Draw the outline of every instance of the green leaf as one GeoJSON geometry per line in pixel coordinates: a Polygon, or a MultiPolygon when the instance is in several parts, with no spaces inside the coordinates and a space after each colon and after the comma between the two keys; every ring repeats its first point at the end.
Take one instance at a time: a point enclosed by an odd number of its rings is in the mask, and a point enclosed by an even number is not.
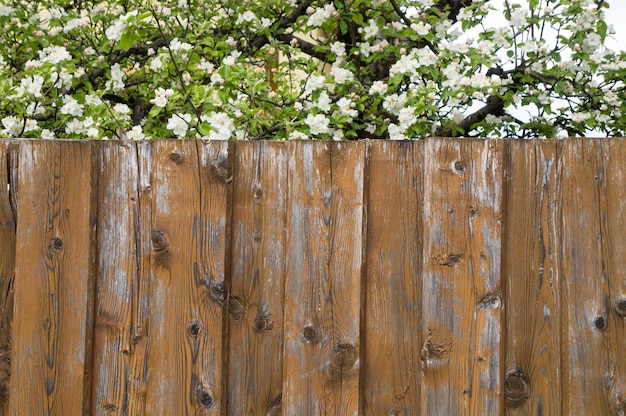
{"type": "Polygon", "coordinates": [[[208,136],[212,129],[211,128],[208,122],[203,122],[198,125],[198,132],[203,136],[208,136]]]}
{"type": "Polygon", "coordinates": [[[352,16],[352,18],[353,22],[359,25],[361,25],[363,22],[364,21],[363,16],[361,13],[354,13],[352,16]]]}
{"type": "Polygon", "coordinates": [[[136,33],[132,28],[129,28],[122,36],[119,42],[119,46],[125,50],[127,50],[136,43],[139,39],[139,38],[136,33]]]}
{"type": "Polygon", "coordinates": [[[152,119],[157,117],[158,116],[162,109],[161,107],[157,106],[153,106],[150,110],[148,116],[148,118],[152,119]]]}

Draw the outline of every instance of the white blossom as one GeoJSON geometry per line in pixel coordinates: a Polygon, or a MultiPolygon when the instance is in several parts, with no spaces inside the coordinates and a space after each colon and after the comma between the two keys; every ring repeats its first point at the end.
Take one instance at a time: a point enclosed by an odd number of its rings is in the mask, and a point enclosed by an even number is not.
{"type": "Polygon", "coordinates": [[[311,16],[309,16],[307,23],[310,26],[315,27],[319,27],[335,13],[336,9],[332,3],[328,3],[322,8],[317,8],[311,16]]]}
{"type": "Polygon", "coordinates": [[[173,96],[174,92],[171,88],[165,89],[160,87],[155,90],[155,97],[149,101],[156,106],[162,108],[166,107],[168,100],[173,96]]]}
{"type": "Polygon", "coordinates": [[[75,98],[69,95],[63,96],[63,106],[61,107],[60,112],[62,114],[70,115],[78,117],[83,115],[84,106],[79,103],[75,98]]]}
{"type": "Polygon", "coordinates": [[[330,132],[329,125],[330,121],[325,115],[321,114],[313,115],[309,113],[303,122],[308,125],[310,130],[311,134],[315,136],[322,134],[326,134],[330,132]]]}
{"type": "Polygon", "coordinates": [[[180,114],[175,114],[170,117],[167,124],[166,128],[174,133],[177,137],[184,137],[187,133],[188,125],[191,121],[191,114],[186,114],[178,115],[180,114]]]}
{"type": "Polygon", "coordinates": [[[126,137],[131,140],[141,140],[145,138],[145,135],[141,126],[137,125],[131,129],[126,132],[126,137]]]}
{"type": "Polygon", "coordinates": [[[378,80],[373,82],[369,90],[369,95],[383,94],[387,92],[388,88],[388,85],[383,81],[378,80]]]}
{"type": "Polygon", "coordinates": [[[226,113],[222,112],[213,112],[207,117],[202,117],[201,119],[208,122],[211,127],[208,137],[209,140],[227,140],[231,138],[232,134],[235,130],[234,122],[226,113]]]}

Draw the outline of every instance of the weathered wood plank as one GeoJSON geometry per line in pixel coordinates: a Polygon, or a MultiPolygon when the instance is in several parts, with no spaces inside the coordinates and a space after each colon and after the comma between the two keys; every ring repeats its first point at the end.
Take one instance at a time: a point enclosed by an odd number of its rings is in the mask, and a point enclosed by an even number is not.
{"type": "Polygon", "coordinates": [[[602,173],[606,182],[606,193],[602,197],[601,213],[603,241],[603,261],[605,265],[608,282],[609,304],[608,324],[605,332],[602,336],[603,340],[603,346],[607,349],[608,361],[605,365],[605,372],[604,395],[608,404],[610,415],[619,416],[626,414],[626,346],[626,244],[624,244],[624,235],[626,235],[626,172],[624,168],[626,164],[626,146],[623,139],[607,139],[603,144],[603,159],[605,167],[602,173]]]}
{"type": "Polygon", "coordinates": [[[561,220],[561,192],[560,182],[561,166],[559,141],[510,141],[509,166],[506,191],[507,199],[505,251],[504,259],[505,267],[504,275],[507,279],[507,345],[505,391],[506,414],[516,415],[561,414],[560,321],[560,272],[559,267],[561,220]]]}
{"type": "Polygon", "coordinates": [[[139,174],[136,145],[118,141],[99,144],[99,179],[98,200],[100,204],[98,219],[98,273],[96,291],[94,342],[92,403],[96,414],[129,414],[129,404],[132,399],[130,389],[136,379],[145,379],[145,375],[136,374],[133,370],[140,370],[144,366],[133,366],[136,330],[134,313],[139,294],[137,290],[140,270],[138,266],[141,244],[138,240],[140,229],[138,214],[139,198],[139,174]]]}
{"type": "Polygon", "coordinates": [[[387,141],[373,141],[370,152],[367,215],[367,280],[365,306],[364,338],[363,415],[419,415],[420,397],[420,368],[421,306],[421,221],[423,142],[418,141],[399,143],[387,141]]]}
{"type": "Polygon", "coordinates": [[[8,410],[11,366],[11,333],[13,310],[13,289],[15,260],[16,226],[10,199],[10,183],[17,178],[10,178],[11,165],[10,167],[11,153],[17,150],[7,141],[0,141],[0,254],[0,301],[0,416],[8,415],[8,410]]]}
{"type": "Polygon", "coordinates": [[[93,212],[92,191],[97,185],[92,178],[92,144],[87,142],[43,142],[20,142],[19,167],[18,206],[25,207],[18,214],[17,231],[14,320],[20,323],[14,327],[10,413],[17,415],[80,415],[89,411],[90,363],[93,312],[92,308],[95,267],[95,217],[93,212]]]}
{"type": "Polygon", "coordinates": [[[224,299],[211,296],[223,280],[220,274],[220,264],[211,264],[210,260],[224,259],[226,246],[212,246],[214,236],[219,244],[226,240],[222,233],[216,231],[225,227],[225,206],[219,198],[214,208],[210,204],[213,198],[224,196],[224,191],[212,195],[211,190],[225,185],[209,174],[211,160],[218,159],[213,153],[223,156],[224,144],[219,144],[214,148],[200,146],[191,141],[158,141],[153,144],[152,211],[152,274],[148,331],[148,363],[149,375],[146,396],[146,414],[219,414],[221,398],[216,395],[220,388],[220,370],[222,341],[221,336],[222,325],[221,312],[215,310],[217,302],[220,311],[224,299]],[[212,339],[216,332],[220,337],[212,339]],[[202,181],[209,181],[204,187],[202,181]],[[209,262],[202,258],[205,254],[209,262]]]}
{"type": "Polygon", "coordinates": [[[287,156],[285,142],[243,142],[237,144],[235,162],[232,220],[232,260],[230,289],[229,358],[229,414],[279,415],[281,411],[282,383],[283,305],[285,267],[287,176],[287,156]]]}
{"type": "MultiPolygon", "coordinates": [[[[616,415],[624,412],[624,393],[614,389],[618,385],[623,386],[623,374],[619,378],[617,362],[624,360],[624,340],[614,340],[619,325],[623,328],[624,323],[612,318],[611,291],[610,282],[615,279],[623,285],[623,275],[614,275],[611,236],[613,232],[608,229],[608,218],[615,215],[608,210],[609,194],[611,203],[615,200],[611,192],[618,192],[616,188],[623,186],[619,173],[609,172],[605,158],[607,149],[601,140],[573,139],[563,144],[563,223],[562,244],[563,276],[562,298],[563,310],[562,329],[563,377],[563,412],[567,414],[616,415]],[[608,177],[612,180],[612,188],[608,189],[608,177]],[[616,331],[609,329],[615,324],[616,331]]],[[[621,170],[622,166],[617,162],[610,168],[621,170]]]]}
{"type": "Polygon", "coordinates": [[[225,281],[229,271],[230,240],[229,235],[231,205],[232,179],[230,157],[231,143],[210,141],[197,143],[200,160],[201,177],[200,246],[199,277],[196,277],[202,321],[194,321],[202,326],[191,325],[189,329],[192,335],[197,329],[200,331],[195,341],[195,347],[198,352],[195,374],[197,378],[197,384],[193,393],[197,399],[196,414],[200,414],[201,410],[208,409],[211,415],[225,414],[228,407],[227,371],[228,355],[224,348],[226,344],[227,328],[226,296],[225,281]]]}
{"type": "Polygon", "coordinates": [[[289,198],[287,204],[289,234],[287,244],[287,272],[285,288],[285,337],[284,356],[283,413],[291,415],[302,414],[330,414],[337,415],[356,414],[359,410],[360,310],[363,257],[362,246],[364,220],[363,213],[365,156],[366,142],[336,143],[297,142],[289,144],[289,198]]]}
{"type": "Polygon", "coordinates": [[[503,142],[498,140],[445,140],[429,139],[424,142],[424,243],[422,305],[422,358],[421,409],[424,414],[440,415],[445,414],[503,414],[503,327],[501,267],[501,250],[503,197],[502,190],[504,150],[503,142]]]}

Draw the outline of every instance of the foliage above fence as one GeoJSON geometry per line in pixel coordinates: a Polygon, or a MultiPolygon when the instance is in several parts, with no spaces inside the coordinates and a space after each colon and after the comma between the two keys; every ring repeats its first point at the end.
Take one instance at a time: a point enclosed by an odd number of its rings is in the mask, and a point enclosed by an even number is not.
{"type": "Polygon", "coordinates": [[[365,415],[550,414],[620,415],[626,408],[626,246],[621,242],[626,230],[626,146],[621,139],[543,141],[429,139],[415,142],[366,141],[350,142],[238,142],[154,141],[148,142],[0,141],[0,360],[1,414],[173,414],[365,415]]]}

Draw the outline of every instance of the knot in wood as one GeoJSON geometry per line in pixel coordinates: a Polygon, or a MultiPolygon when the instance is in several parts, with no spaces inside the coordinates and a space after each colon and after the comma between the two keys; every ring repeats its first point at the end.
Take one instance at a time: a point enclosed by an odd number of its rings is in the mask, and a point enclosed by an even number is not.
{"type": "Polygon", "coordinates": [[[198,336],[201,331],[203,325],[199,322],[195,321],[189,324],[187,330],[189,335],[194,338],[198,336]]]}
{"type": "Polygon", "coordinates": [[[454,167],[456,171],[460,173],[464,173],[466,169],[466,166],[464,162],[462,161],[457,161],[454,163],[454,167]]]}
{"type": "Polygon", "coordinates": [[[152,228],[151,238],[153,249],[155,253],[155,260],[157,265],[163,266],[167,267],[169,262],[170,253],[169,244],[165,235],[162,231],[157,228],[152,228]]]}
{"type": "Polygon", "coordinates": [[[185,156],[183,152],[179,150],[180,151],[175,151],[169,154],[169,160],[176,164],[180,164],[184,162],[185,156]]]}
{"type": "Polygon", "coordinates": [[[312,325],[306,325],[302,330],[302,335],[305,342],[314,345],[318,343],[320,338],[320,337],[316,328],[312,325]]]}
{"type": "Polygon", "coordinates": [[[229,296],[229,312],[233,317],[234,319],[238,321],[242,320],[245,314],[245,309],[242,301],[240,297],[234,296],[229,296]]]}
{"type": "Polygon", "coordinates": [[[617,314],[621,317],[626,317],[626,298],[622,298],[615,301],[615,307],[617,314]]]}
{"type": "Polygon", "coordinates": [[[213,300],[221,306],[223,306],[226,300],[227,296],[226,289],[222,280],[217,282],[211,279],[209,286],[210,293],[213,300]]]}
{"type": "Polygon", "coordinates": [[[339,343],[336,348],[332,352],[332,356],[329,368],[329,376],[332,383],[340,383],[342,379],[344,379],[348,371],[353,368],[358,356],[358,350],[352,345],[348,343],[339,343]]]}
{"type": "Polygon", "coordinates": [[[64,247],[64,243],[62,239],[58,237],[54,237],[56,238],[52,238],[50,245],[53,250],[59,252],[57,251],[62,251],[64,247]]]}
{"type": "Polygon", "coordinates": [[[210,408],[214,405],[215,401],[211,394],[207,391],[201,388],[197,390],[196,397],[198,402],[202,407],[206,408],[210,408]]]}
{"type": "Polygon", "coordinates": [[[271,331],[273,328],[273,322],[269,313],[265,312],[260,312],[255,318],[253,322],[253,327],[257,332],[266,331],[271,331]]]}
{"type": "Polygon", "coordinates": [[[505,406],[509,409],[513,409],[521,407],[527,400],[530,396],[530,385],[529,381],[525,376],[522,371],[518,369],[507,374],[505,381],[505,406]]]}
{"type": "Polygon", "coordinates": [[[209,171],[211,178],[215,181],[219,183],[224,184],[228,183],[232,181],[232,177],[229,172],[229,162],[227,156],[220,156],[219,158],[211,160],[208,165],[209,165],[209,171]]]}
{"type": "Polygon", "coordinates": [[[599,316],[594,319],[594,327],[600,331],[604,331],[607,328],[608,324],[608,319],[604,316],[599,316]]]}
{"type": "Polygon", "coordinates": [[[256,185],[253,192],[253,198],[256,203],[258,203],[262,200],[264,193],[262,188],[260,185],[256,185]]]}

